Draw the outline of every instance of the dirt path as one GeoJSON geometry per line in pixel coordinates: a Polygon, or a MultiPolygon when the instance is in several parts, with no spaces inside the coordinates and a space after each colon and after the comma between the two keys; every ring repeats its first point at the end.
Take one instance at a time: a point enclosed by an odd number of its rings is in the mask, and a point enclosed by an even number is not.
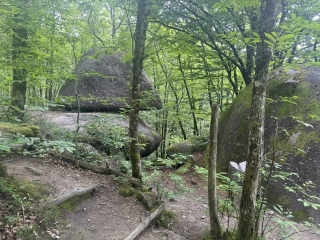
{"type": "MultiPolygon", "coordinates": [[[[68,228],[64,230],[60,236],[60,239],[78,240],[82,239],[87,240],[119,240],[123,239],[145,218],[150,214],[139,201],[130,198],[126,198],[119,195],[116,185],[111,176],[107,176],[96,174],[86,170],[76,168],[57,159],[50,157],[43,159],[39,158],[25,157],[18,155],[11,155],[2,160],[7,164],[8,174],[13,174],[15,177],[35,182],[46,184],[50,190],[51,198],[55,198],[75,190],[97,184],[99,185],[97,192],[91,197],[79,204],[73,212],[66,214],[65,218],[68,223],[68,228]]],[[[178,217],[175,222],[168,228],[172,230],[149,228],[138,238],[142,240],[157,239],[184,239],[183,236],[189,239],[199,239],[203,232],[208,226],[207,216],[205,215],[206,205],[206,196],[202,196],[198,195],[196,199],[191,200],[186,197],[177,198],[175,202],[167,202],[166,208],[175,212],[179,212],[178,217]],[[181,238],[171,231],[177,231],[181,238]]]]}
{"type": "MultiPolygon", "coordinates": [[[[42,159],[22,156],[13,154],[2,160],[7,164],[8,172],[18,178],[24,179],[35,182],[47,184],[51,197],[54,198],[70,192],[74,190],[94,185],[99,185],[98,190],[93,196],[79,204],[74,211],[65,214],[64,218],[67,224],[60,224],[60,227],[67,225],[60,233],[60,239],[67,240],[122,240],[131,233],[140,222],[150,214],[139,201],[130,198],[126,198],[119,195],[116,184],[112,177],[94,173],[83,169],[78,169],[55,158],[49,157],[42,159]]],[[[171,201],[166,202],[166,209],[174,212],[177,216],[167,229],[150,227],[145,230],[138,239],[141,240],[183,240],[187,239],[192,240],[200,240],[204,233],[209,227],[209,219],[207,215],[207,193],[204,187],[206,183],[200,180],[195,173],[191,172],[186,175],[186,182],[188,186],[193,188],[194,192],[186,194],[171,201]]],[[[304,233],[299,235],[295,235],[293,239],[309,239],[316,240],[320,238],[316,235],[304,233]]]]}

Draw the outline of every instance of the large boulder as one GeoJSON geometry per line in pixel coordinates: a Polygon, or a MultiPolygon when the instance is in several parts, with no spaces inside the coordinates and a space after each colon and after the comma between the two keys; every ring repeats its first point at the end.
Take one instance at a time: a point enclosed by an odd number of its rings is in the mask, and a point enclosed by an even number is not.
{"type": "MultiPolygon", "coordinates": [[[[69,110],[78,110],[78,105],[76,97],[75,99],[76,93],[79,97],[80,108],[82,112],[112,112],[119,111],[124,108],[128,108],[130,103],[131,95],[130,85],[132,80],[132,64],[125,62],[123,62],[120,54],[116,54],[112,56],[107,56],[101,51],[90,50],[78,63],[75,72],[77,80],[73,80],[67,81],[60,91],[60,102],[69,110]]],[[[153,85],[144,72],[141,83],[142,102],[141,100],[141,110],[146,110],[151,108],[162,109],[162,102],[153,85]]]]}
{"type": "MultiPolygon", "coordinates": [[[[80,136],[81,134],[80,141],[92,144],[104,145],[103,141],[113,141],[113,145],[120,145],[120,141],[129,141],[128,135],[126,134],[129,126],[129,117],[122,114],[110,113],[106,114],[100,113],[81,113],[79,116],[80,136]],[[126,135],[126,137],[122,137],[119,135],[126,135]]],[[[156,150],[160,144],[162,140],[158,133],[154,130],[145,122],[141,119],[138,120],[138,130],[140,143],[145,146],[139,151],[142,158],[148,156],[156,150]]],[[[71,131],[75,131],[77,124],[77,113],[63,112],[45,112],[42,117],[47,120],[56,124],[61,128],[71,131]]]]}
{"type": "MultiPolygon", "coordinates": [[[[277,70],[271,73],[267,85],[267,97],[265,127],[265,145],[266,161],[270,161],[274,155],[277,166],[286,173],[297,173],[297,175],[292,175],[286,180],[278,179],[272,181],[268,188],[268,202],[272,205],[276,203],[282,204],[285,209],[293,211],[294,217],[298,220],[306,220],[312,216],[316,222],[320,224],[320,214],[311,207],[308,202],[302,203],[300,199],[305,199],[320,205],[320,87],[320,68],[305,68],[286,70],[277,70]],[[286,189],[290,188],[295,190],[301,186],[301,191],[289,192],[286,189]],[[318,197],[314,199],[308,198],[307,195],[318,197]],[[313,188],[306,190],[309,185],[314,185],[313,188]],[[272,150],[274,145],[275,151],[272,150]]],[[[218,139],[218,170],[227,172],[229,164],[232,161],[238,164],[246,160],[247,154],[250,110],[252,86],[249,86],[239,94],[233,103],[223,114],[220,119],[218,139]]]]}
{"type": "Polygon", "coordinates": [[[208,143],[208,139],[207,137],[197,136],[193,136],[185,140],[171,144],[166,150],[167,155],[170,159],[174,159],[176,155],[191,155],[191,154],[203,152],[206,148],[208,143]]]}

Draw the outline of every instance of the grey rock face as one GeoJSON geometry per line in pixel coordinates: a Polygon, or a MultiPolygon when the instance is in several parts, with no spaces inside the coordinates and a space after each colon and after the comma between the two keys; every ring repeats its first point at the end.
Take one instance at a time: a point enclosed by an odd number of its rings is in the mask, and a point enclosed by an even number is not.
{"type": "MultiPolygon", "coordinates": [[[[89,144],[95,143],[100,144],[95,136],[95,135],[100,134],[104,134],[108,137],[108,132],[104,132],[103,125],[106,124],[111,127],[111,130],[117,126],[123,128],[123,131],[127,131],[129,124],[129,117],[125,115],[118,114],[112,113],[105,114],[101,113],[81,113],[79,116],[79,120],[80,130],[81,134],[87,136],[83,140],[87,140],[89,144]],[[88,133],[87,126],[98,120],[99,122],[96,126],[96,134],[88,133]]],[[[141,157],[145,157],[149,155],[157,149],[160,144],[162,140],[158,133],[153,130],[150,126],[141,119],[139,119],[138,124],[138,131],[141,136],[142,140],[145,145],[144,149],[141,149],[140,153],[141,157]]],[[[76,130],[77,122],[77,113],[53,112],[46,112],[43,117],[50,121],[59,125],[59,127],[72,131],[76,130]]]]}
{"type": "MultiPolygon", "coordinates": [[[[77,80],[69,81],[60,89],[60,95],[62,98],[62,104],[65,105],[68,110],[76,110],[78,107],[77,101],[75,97],[77,92],[79,98],[80,108],[82,112],[112,112],[119,111],[123,108],[127,108],[130,104],[131,94],[130,86],[132,79],[132,65],[128,63],[123,62],[119,53],[112,56],[107,56],[102,52],[90,50],[77,65],[75,73],[77,80]]],[[[162,103],[160,98],[151,82],[143,71],[143,76],[141,82],[141,93],[142,95],[141,110],[146,110],[151,108],[162,109],[162,103]]]]}
{"type": "MultiPolygon", "coordinates": [[[[304,205],[299,199],[305,199],[320,205],[320,91],[320,68],[302,68],[293,70],[278,70],[271,73],[267,86],[267,99],[265,126],[265,145],[266,161],[271,161],[273,157],[273,146],[274,150],[275,162],[278,166],[277,172],[282,171],[287,174],[292,173],[297,173],[297,175],[290,175],[287,180],[275,179],[269,184],[267,199],[270,205],[277,204],[283,205],[284,209],[292,211],[296,220],[308,220],[308,217],[313,217],[314,221],[320,224],[320,214],[311,207],[304,207],[304,205]],[[289,192],[285,189],[292,188],[296,189],[301,186],[303,188],[295,193],[289,192]],[[313,200],[304,194],[303,191],[309,195],[317,196],[313,200]],[[306,190],[310,185],[315,185],[311,189],[306,190]]],[[[247,153],[249,126],[250,107],[252,86],[250,86],[239,94],[233,103],[223,114],[220,119],[218,139],[218,170],[227,172],[230,160],[238,164],[247,160],[247,153]]]]}

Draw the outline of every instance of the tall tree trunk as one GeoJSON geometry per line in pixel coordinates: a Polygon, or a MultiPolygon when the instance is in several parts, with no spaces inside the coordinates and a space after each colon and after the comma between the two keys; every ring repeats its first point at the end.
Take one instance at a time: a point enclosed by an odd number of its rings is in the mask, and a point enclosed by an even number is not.
{"type": "Polygon", "coordinates": [[[180,53],[178,56],[179,68],[183,78],[183,83],[184,83],[187,94],[188,100],[190,107],[192,117],[193,121],[193,123],[194,135],[198,136],[199,134],[198,126],[197,121],[196,115],[195,112],[195,107],[194,102],[190,93],[186,80],[184,72],[182,66],[181,57],[180,53]]]}
{"type": "MultiPolygon", "coordinates": [[[[179,116],[180,109],[179,105],[181,101],[181,99],[180,100],[177,92],[172,83],[173,82],[169,82],[169,84],[173,94],[174,94],[175,98],[175,103],[174,108],[175,112],[178,122],[181,132],[182,135],[184,140],[188,139],[187,138],[187,135],[182,122],[180,117],[179,116]]],[[[181,98],[184,96],[182,94],[181,98]]]]}
{"type": "Polygon", "coordinates": [[[256,239],[258,232],[259,221],[256,221],[256,204],[258,188],[260,180],[260,169],[264,153],[264,129],[265,107],[266,84],[269,65],[272,56],[271,51],[265,41],[266,40],[265,33],[270,33],[274,28],[276,21],[278,4],[278,0],[261,0],[261,5],[259,27],[259,31],[260,41],[257,45],[257,52],[254,84],[252,96],[251,111],[250,119],[251,123],[250,127],[248,153],[246,169],[244,179],[240,208],[237,239],[240,240],[251,240],[256,239]]]}
{"type": "Polygon", "coordinates": [[[210,127],[209,147],[208,152],[209,152],[208,157],[208,203],[209,207],[210,227],[210,232],[213,239],[219,240],[222,236],[222,232],[218,215],[217,207],[216,184],[216,173],[217,151],[217,138],[218,128],[219,108],[219,104],[213,104],[212,109],[210,127]]]}
{"type": "Polygon", "coordinates": [[[130,145],[130,155],[132,167],[132,176],[136,178],[140,179],[142,178],[141,171],[141,165],[138,140],[138,123],[140,104],[140,85],[142,77],[143,63],[145,44],[146,36],[146,32],[148,25],[147,17],[150,12],[147,6],[146,0],[138,0],[137,19],[135,35],[134,43],[135,43],[134,49],[133,64],[132,94],[131,99],[130,119],[129,124],[129,136],[131,140],[130,145]]]}
{"type": "Polygon", "coordinates": [[[14,15],[13,20],[13,24],[12,31],[13,29],[12,46],[13,76],[13,80],[11,88],[11,99],[12,115],[21,120],[24,116],[24,107],[26,100],[27,84],[26,75],[27,77],[27,72],[23,65],[23,60],[22,58],[27,47],[27,40],[28,36],[26,26],[27,10],[28,0],[22,0],[17,7],[20,11],[14,15]]]}

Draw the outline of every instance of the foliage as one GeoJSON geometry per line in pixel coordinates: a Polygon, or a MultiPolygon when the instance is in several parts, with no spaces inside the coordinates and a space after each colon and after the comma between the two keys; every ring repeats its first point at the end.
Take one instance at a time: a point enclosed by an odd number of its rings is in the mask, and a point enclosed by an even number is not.
{"type": "Polygon", "coordinates": [[[126,129],[110,121],[105,121],[105,119],[98,119],[93,122],[85,126],[87,132],[93,139],[93,145],[98,145],[101,150],[107,153],[107,155],[118,155],[122,151],[128,154],[128,145],[130,140],[126,129]]]}
{"type": "MultiPolygon", "coordinates": [[[[13,238],[30,239],[48,239],[44,235],[44,229],[47,233],[55,226],[57,216],[58,218],[59,213],[58,209],[54,208],[49,210],[38,211],[40,201],[46,200],[48,196],[48,185],[35,184],[17,179],[12,176],[7,176],[5,177],[0,177],[0,195],[2,207],[2,212],[1,221],[4,227],[4,230],[11,233],[13,238]]],[[[2,227],[1,231],[3,231],[2,227]]]]}
{"type": "Polygon", "coordinates": [[[143,173],[143,182],[149,186],[152,187],[153,190],[156,194],[158,199],[158,203],[162,203],[164,200],[169,199],[175,199],[173,198],[182,194],[187,191],[192,191],[192,189],[187,187],[182,177],[178,175],[172,173],[168,174],[168,176],[162,172],[158,170],[154,169],[151,173],[143,173]]]}

